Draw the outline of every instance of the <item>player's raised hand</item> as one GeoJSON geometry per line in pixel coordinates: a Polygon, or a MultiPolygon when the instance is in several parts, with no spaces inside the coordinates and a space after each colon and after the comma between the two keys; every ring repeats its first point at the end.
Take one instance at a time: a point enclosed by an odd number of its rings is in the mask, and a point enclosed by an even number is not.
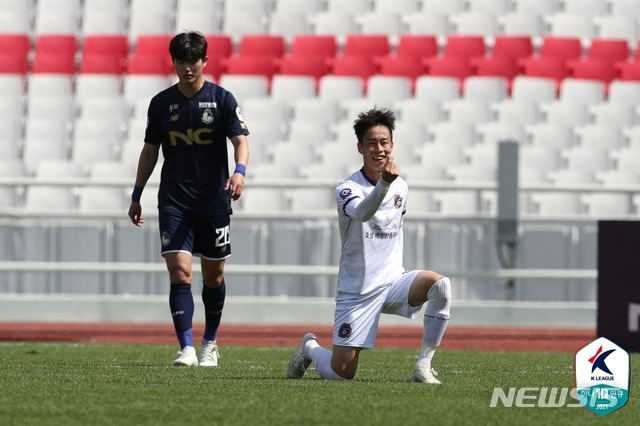
{"type": "Polygon", "coordinates": [[[382,171],[381,177],[385,181],[390,183],[394,181],[399,175],[399,171],[398,167],[394,161],[394,157],[389,154],[388,159],[382,171]]]}

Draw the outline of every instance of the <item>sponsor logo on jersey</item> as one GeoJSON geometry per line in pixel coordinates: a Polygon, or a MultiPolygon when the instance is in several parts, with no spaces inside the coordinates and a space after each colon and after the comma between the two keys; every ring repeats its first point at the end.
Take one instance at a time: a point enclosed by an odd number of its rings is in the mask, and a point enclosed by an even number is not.
{"type": "Polygon", "coordinates": [[[208,109],[213,108],[217,108],[217,103],[215,102],[199,102],[199,108],[206,108],[208,109]]]}
{"type": "Polygon", "coordinates": [[[170,113],[174,111],[177,111],[179,106],[179,104],[171,104],[169,107],[169,111],[170,113]]]}
{"type": "Polygon", "coordinates": [[[213,130],[209,128],[201,128],[196,130],[188,129],[186,134],[178,131],[169,131],[169,136],[170,142],[172,146],[177,146],[180,141],[184,142],[188,145],[195,143],[199,145],[208,145],[214,142],[208,137],[212,132],[213,130]]]}

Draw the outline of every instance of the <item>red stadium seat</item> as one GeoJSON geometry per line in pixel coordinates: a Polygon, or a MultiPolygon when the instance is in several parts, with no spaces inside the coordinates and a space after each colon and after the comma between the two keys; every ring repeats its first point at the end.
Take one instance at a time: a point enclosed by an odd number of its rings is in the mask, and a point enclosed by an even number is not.
{"type": "Polygon", "coordinates": [[[560,58],[565,60],[570,59],[579,59],[582,55],[582,47],[580,39],[576,37],[562,37],[548,36],[543,38],[541,47],[540,48],[540,57],[549,57],[560,58]]]}
{"type": "Polygon", "coordinates": [[[96,55],[94,54],[115,56],[125,59],[128,55],[129,47],[128,40],[126,35],[86,35],[82,47],[82,51],[83,55],[96,55]]]}
{"type": "Polygon", "coordinates": [[[222,34],[212,34],[205,36],[208,44],[208,56],[211,61],[211,57],[220,58],[227,58],[233,55],[233,42],[231,36],[222,34]]]}
{"type": "Polygon", "coordinates": [[[135,54],[150,55],[169,56],[169,44],[173,36],[168,34],[164,35],[139,35],[135,41],[133,52],[135,54]]]}
{"type": "Polygon", "coordinates": [[[469,58],[486,56],[486,49],[483,36],[478,36],[450,35],[446,41],[444,49],[444,56],[449,57],[458,57],[469,58]]]}
{"type": "Polygon", "coordinates": [[[570,60],[567,66],[571,77],[581,79],[599,80],[607,84],[611,82],[616,76],[615,64],[607,60],[595,59],[583,59],[585,60],[571,61],[570,60]]]}
{"type": "Polygon", "coordinates": [[[376,74],[377,70],[373,59],[360,56],[344,55],[334,58],[331,69],[334,75],[347,76],[359,76],[365,79],[372,75],[376,74]]]}
{"type": "Polygon", "coordinates": [[[125,69],[125,62],[124,58],[117,55],[93,53],[88,53],[83,55],[80,65],[79,73],[102,74],[116,74],[118,75],[123,73],[125,69]]]}
{"type": "Polygon", "coordinates": [[[331,70],[332,74],[338,76],[354,76],[361,77],[362,81],[363,92],[366,93],[368,84],[368,78],[377,73],[377,68],[372,58],[370,58],[359,56],[338,56],[332,61],[331,70]]]}
{"type": "Polygon", "coordinates": [[[136,53],[130,57],[126,65],[126,73],[131,74],[163,75],[167,75],[173,73],[173,66],[169,55],[145,54],[136,53]]]}
{"type": "Polygon", "coordinates": [[[23,56],[26,58],[29,53],[31,47],[31,43],[30,38],[28,34],[0,34],[0,50],[3,54],[23,56]]]}
{"type": "Polygon", "coordinates": [[[34,73],[44,73],[67,74],[74,74],[76,70],[75,61],[75,54],[64,53],[36,53],[31,70],[34,73]]]}
{"type": "Polygon", "coordinates": [[[415,87],[415,80],[421,75],[425,74],[425,70],[422,61],[419,57],[409,56],[386,56],[388,57],[379,58],[377,62],[380,75],[410,77],[412,85],[412,91],[415,87]]]}
{"type": "Polygon", "coordinates": [[[450,57],[444,56],[428,59],[426,63],[427,70],[427,74],[434,76],[456,77],[459,80],[460,90],[462,89],[465,79],[472,74],[472,70],[468,58],[457,56],[450,57]]]}
{"type": "Polygon", "coordinates": [[[12,53],[8,53],[0,52],[0,74],[20,74],[25,75],[29,70],[29,66],[28,59],[26,55],[12,53]]]}
{"type": "Polygon", "coordinates": [[[568,77],[569,73],[564,59],[552,56],[550,57],[532,57],[524,59],[521,63],[523,70],[523,74],[527,76],[538,77],[551,78],[555,80],[557,89],[559,90],[561,83],[564,78],[568,77]]]}
{"type": "Polygon", "coordinates": [[[258,35],[244,35],[239,42],[238,55],[243,56],[259,56],[282,57],[285,51],[285,41],[283,36],[262,34],[258,35]]]}
{"type": "Polygon", "coordinates": [[[403,34],[399,37],[396,55],[399,57],[416,57],[422,59],[436,56],[438,53],[437,37],[430,35],[407,34],[403,34]]]}
{"type": "Polygon", "coordinates": [[[215,57],[209,56],[206,66],[202,73],[213,77],[215,82],[219,81],[221,75],[223,74],[224,68],[223,62],[224,58],[215,57]]]}
{"type": "Polygon", "coordinates": [[[492,51],[492,57],[504,57],[512,59],[516,61],[531,56],[533,53],[533,44],[530,36],[512,36],[500,35],[495,37],[494,45],[492,51]]]}
{"type": "Polygon", "coordinates": [[[630,56],[629,46],[627,40],[619,39],[592,39],[587,55],[589,59],[596,59],[614,62],[626,61],[630,56]]]}
{"type": "Polygon", "coordinates": [[[504,77],[507,81],[508,89],[510,93],[512,80],[518,75],[518,67],[514,59],[509,57],[491,56],[493,57],[485,57],[472,59],[471,62],[472,71],[474,75],[483,76],[495,76],[504,77]]]}
{"type": "Polygon", "coordinates": [[[265,76],[270,80],[277,70],[277,64],[273,58],[266,56],[243,56],[237,55],[223,60],[223,72],[229,74],[254,75],[261,75],[265,76]]]}
{"type": "Polygon", "coordinates": [[[329,73],[330,67],[325,58],[318,56],[303,57],[299,56],[291,55],[283,57],[279,60],[278,65],[279,74],[286,75],[302,75],[311,76],[316,79],[316,85],[321,77],[329,73]]]}
{"type": "Polygon", "coordinates": [[[618,71],[618,79],[625,81],[640,81],[640,61],[630,61],[617,63],[616,67],[618,71]]]}
{"type": "Polygon", "coordinates": [[[75,35],[67,34],[61,34],[57,35],[49,34],[43,34],[36,37],[35,48],[35,52],[36,56],[40,53],[63,54],[71,54],[75,55],[78,45],[75,35]]]}
{"type": "Polygon", "coordinates": [[[334,35],[298,35],[293,38],[291,49],[291,56],[318,56],[326,59],[335,57],[337,53],[337,41],[334,35]]]}
{"type": "Polygon", "coordinates": [[[346,36],[343,53],[346,56],[363,56],[371,58],[374,58],[382,56],[387,56],[391,53],[391,48],[388,36],[386,35],[362,34],[350,34],[346,36]]]}

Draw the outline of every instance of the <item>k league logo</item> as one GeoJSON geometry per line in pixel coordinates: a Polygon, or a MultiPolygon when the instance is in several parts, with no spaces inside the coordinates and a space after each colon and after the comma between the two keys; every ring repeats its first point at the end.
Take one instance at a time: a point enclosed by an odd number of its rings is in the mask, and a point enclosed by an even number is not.
{"type": "Polygon", "coordinates": [[[630,370],[630,357],[628,352],[606,338],[600,337],[578,351],[575,356],[574,363],[574,369],[577,398],[580,405],[597,414],[604,416],[624,406],[628,402],[630,370]]]}

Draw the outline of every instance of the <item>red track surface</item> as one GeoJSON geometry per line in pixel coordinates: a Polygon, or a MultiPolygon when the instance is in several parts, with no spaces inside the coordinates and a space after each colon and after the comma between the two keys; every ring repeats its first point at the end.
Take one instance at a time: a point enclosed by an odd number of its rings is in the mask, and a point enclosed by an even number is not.
{"type": "MultiPolygon", "coordinates": [[[[441,349],[492,350],[507,351],[560,351],[575,352],[596,338],[596,330],[586,329],[492,328],[482,327],[449,327],[441,344],[441,349]]],[[[49,323],[0,323],[0,341],[43,341],[76,342],[163,344],[178,344],[171,324],[71,324],[49,323]]],[[[311,331],[317,335],[321,344],[327,346],[331,344],[331,327],[323,326],[242,325],[228,325],[222,324],[218,337],[220,345],[274,346],[296,346],[304,333],[311,331]]],[[[381,327],[378,333],[376,347],[419,348],[422,330],[418,327],[381,327]]],[[[194,328],[194,337],[202,335],[203,325],[198,323],[194,328]]]]}

